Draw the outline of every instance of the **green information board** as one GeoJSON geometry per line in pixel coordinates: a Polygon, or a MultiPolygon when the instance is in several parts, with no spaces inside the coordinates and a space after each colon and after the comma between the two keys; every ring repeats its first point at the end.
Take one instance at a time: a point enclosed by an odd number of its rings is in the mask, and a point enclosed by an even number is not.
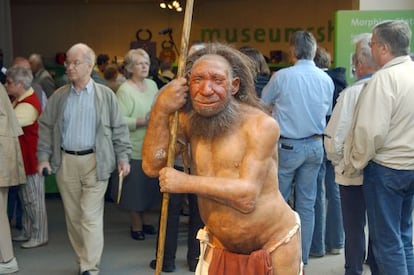
{"type": "MultiPolygon", "coordinates": [[[[371,33],[373,26],[382,21],[398,19],[406,20],[414,33],[414,10],[407,10],[377,11],[351,11],[337,11],[335,15],[335,27],[334,50],[334,62],[336,67],[346,67],[348,84],[355,81],[351,72],[351,64],[352,66],[351,57],[354,52],[355,46],[353,43],[353,38],[357,35],[366,32],[371,33]]],[[[414,43],[412,39],[411,44],[411,52],[414,52],[414,43]]]]}

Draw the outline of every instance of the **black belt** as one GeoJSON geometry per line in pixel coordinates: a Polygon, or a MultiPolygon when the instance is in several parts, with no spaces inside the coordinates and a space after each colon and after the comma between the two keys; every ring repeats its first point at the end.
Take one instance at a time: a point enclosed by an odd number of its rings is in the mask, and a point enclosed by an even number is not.
{"type": "Polygon", "coordinates": [[[86,155],[93,153],[94,153],[94,149],[90,149],[78,151],[66,150],[62,148],[63,151],[68,154],[81,156],[86,155]]]}
{"type": "Polygon", "coordinates": [[[284,139],[299,140],[305,140],[313,138],[317,139],[322,137],[323,136],[319,134],[315,134],[307,137],[301,138],[287,138],[289,137],[280,136],[280,139],[284,139]]]}

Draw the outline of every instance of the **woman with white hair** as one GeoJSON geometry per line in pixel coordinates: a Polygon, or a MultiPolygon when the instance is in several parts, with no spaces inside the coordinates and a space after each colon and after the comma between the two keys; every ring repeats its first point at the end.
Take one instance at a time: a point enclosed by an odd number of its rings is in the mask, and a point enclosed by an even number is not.
{"type": "MultiPolygon", "coordinates": [[[[148,79],[150,63],[150,58],[147,52],[142,49],[132,49],[125,55],[124,62],[127,80],[120,86],[116,94],[126,122],[129,128],[130,140],[132,145],[131,174],[125,178],[120,202],[120,206],[125,209],[129,210],[131,219],[131,226],[130,233],[132,238],[136,240],[145,240],[145,234],[153,235],[157,233],[155,227],[150,222],[148,211],[149,210],[160,203],[160,195],[157,178],[150,178],[146,176],[141,167],[142,159],[142,145],[148,122],[148,116],[154,99],[158,91],[156,83],[152,80],[148,79]]],[[[115,179],[113,186],[113,191],[117,190],[117,184],[115,179]]],[[[117,192],[112,192],[113,195],[117,192]]]]}

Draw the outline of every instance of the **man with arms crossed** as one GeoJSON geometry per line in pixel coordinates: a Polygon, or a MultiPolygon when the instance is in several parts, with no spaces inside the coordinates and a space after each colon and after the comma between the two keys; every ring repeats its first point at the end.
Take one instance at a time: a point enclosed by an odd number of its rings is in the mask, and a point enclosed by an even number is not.
{"type": "Polygon", "coordinates": [[[208,248],[201,250],[200,260],[195,274],[254,274],[248,269],[253,267],[255,274],[299,274],[301,267],[300,223],[296,214],[286,203],[278,190],[277,169],[277,143],[279,135],[279,128],[277,122],[263,111],[260,103],[255,94],[252,63],[237,50],[221,44],[206,44],[206,48],[200,50],[189,56],[186,67],[188,79],[180,78],[172,81],[161,91],[153,107],[143,147],[143,169],[149,176],[159,176],[161,192],[178,193],[197,193],[200,213],[205,224],[208,238],[200,240],[208,248]],[[166,166],[168,143],[170,138],[169,118],[175,111],[179,111],[179,123],[177,152],[181,151],[186,143],[190,143],[191,165],[192,176],[166,166]],[[240,264],[238,257],[245,257],[250,254],[253,266],[240,264]],[[231,258],[226,258],[230,252],[240,254],[231,258]],[[224,265],[231,266],[232,270],[224,270],[224,265]]]}

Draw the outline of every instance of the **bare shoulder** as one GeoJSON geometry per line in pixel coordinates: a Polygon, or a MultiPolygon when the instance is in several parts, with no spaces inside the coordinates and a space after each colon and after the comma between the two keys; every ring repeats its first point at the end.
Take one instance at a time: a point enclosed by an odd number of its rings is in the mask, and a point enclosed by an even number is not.
{"type": "Polygon", "coordinates": [[[276,120],[272,117],[259,109],[248,106],[245,106],[246,109],[244,113],[245,115],[243,126],[244,129],[247,133],[247,135],[253,138],[258,138],[262,139],[266,137],[272,140],[275,139],[277,140],[279,136],[279,126],[276,120]]]}

